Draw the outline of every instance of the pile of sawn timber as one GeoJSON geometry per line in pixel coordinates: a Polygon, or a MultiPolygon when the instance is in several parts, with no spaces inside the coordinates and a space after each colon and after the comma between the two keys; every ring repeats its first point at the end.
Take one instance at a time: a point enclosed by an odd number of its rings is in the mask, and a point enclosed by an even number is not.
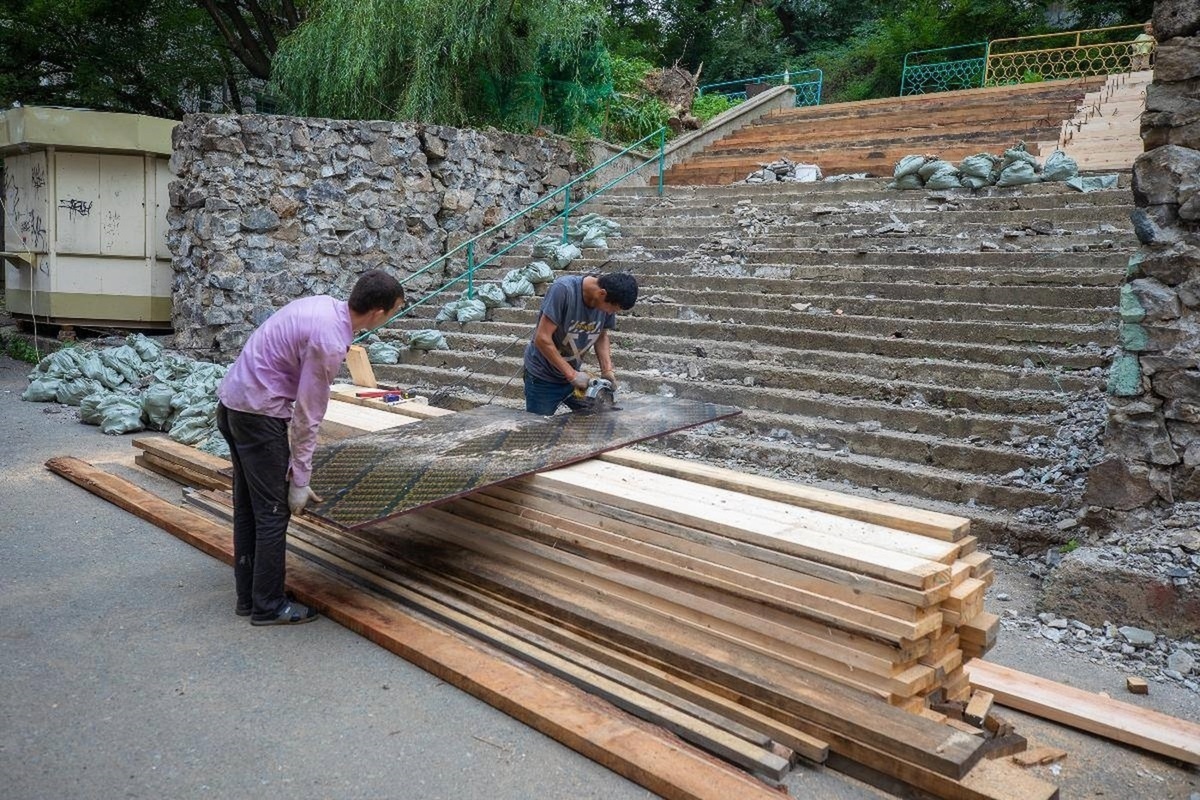
{"type": "MultiPolygon", "coordinates": [[[[966,725],[935,712],[960,710],[971,693],[961,667],[964,655],[979,655],[994,639],[998,621],[981,611],[982,595],[991,578],[987,556],[976,551],[965,521],[624,449],[595,460],[525,478],[354,532],[339,531],[308,516],[292,521],[291,552],[356,579],[365,589],[399,601],[592,691],[759,775],[781,778],[794,753],[884,784],[899,782],[945,798],[1054,797],[1057,789],[1002,762],[983,759],[1019,750],[1025,742],[994,716],[975,717],[966,725]]],[[[227,462],[162,439],[138,439],[139,464],[206,491],[191,493],[190,503],[228,520],[227,462]]],[[[339,437],[371,425],[335,411],[340,407],[360,416],[367,410],[333,402],[330,428],[339,437]]]]}

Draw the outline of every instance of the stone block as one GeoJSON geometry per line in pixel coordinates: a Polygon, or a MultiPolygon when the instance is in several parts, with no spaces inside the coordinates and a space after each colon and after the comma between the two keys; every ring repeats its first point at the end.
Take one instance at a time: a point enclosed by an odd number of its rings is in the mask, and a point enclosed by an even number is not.
{"type": "MultiPolygon", "coordinates": [[[[1165,419],[1155,415],[1144,417],[1122,419],[1116,416],[1110,417],[1106,426],[1104,443],[1107,449],[1114,454],[1135,461],[1164,466],[1170,466],[1180,462],[1180,458],[1174,447],[1165,426],[1165,419]]],[[[1089,475],[1089,489],[1091,483],[1089,475]]]]}
{"type": "Polygon", "coordinates": [[[1180,36],[1192,36],[1200,31],[1200,5],[1194,0],[1155,0],[1152,20],[1155,34],[1162,42],[1180,36]]]}
{"type": "Polygon", "coordinates": [[[1170,399],[1176,399],[1191,403],[1200,405],[1200,370],[1184,370],[1182,371],[1160,372],[1153,377],[1152,384],[1154,391],[1161,396],[1170,399]]]}
{"type": "MultiPolygon", "coordinates": [[[[1127,286],[1138,304],[1138,308],[1142,313],[1142,319],[1150,321],[1161,321],[1179,318],[1182,309],[1180,301],[1175,291],[1152,278],[1144,278],[1131,281],[1127,286]]],[[[1124,303],[1121,310],[1124,312],[1124,303]]],[[[1125,319],[1123,312],[1121,317],[1125,319]]]]}
{"type": "Polygon", "coordinates": [[[1189,80],[1200,76],[1200,37],[1177,37],[1168,39],[1161,38],[1155,52],[1154,73],[1156,82],[1170,83],[1189,80]]]}
{"type": "Polygon", "coordinates": [[[1132,185],[1135,201],[1139,207],[1152,206],[1182,205],[1200,189],[1200,151],[1173,145],[1167,145],[1142,154],[1135,160],[1132,185]]]}
{"type": "Polygon", "coordinates": [[[1109,372],[1107,387],[1107,394],[1123,397],[1139,395],[1142,391],[1142,375],[1137,355],[1126,353],[1121,353],[1114,359],[1109,372]]]}
{"type": "Polygon", "coordinates": [[[1176,229],[1178,220],[1176,207],[1167,206],[1137,207],[1130,215],[1135,234],[1140,242],[1145,245],[1171,245],[1181,240],[1181,233],[1176,229]]]}
{"type": "Polygon", "coordinates": [[[1166,248],[1145,248],[1136,255],[1141,256],[1137,264],[1137,269],[1141,275],[1154,278],[1167,286],[1176,286],[1193,277],[1200,277],[1200,249],[1181,242],[1166,248]]]}
{"type": "Polygon", "coordinates": [[[1086,488],[1082,500],[1084,504],[1125,511],[1141,507],[1154,500],[1157,494],[1148,481],[1148,471],[1143,468],[1131,468],[1122,457],[1114,455],[1094,466],[1088,472],[1086,488]]]}

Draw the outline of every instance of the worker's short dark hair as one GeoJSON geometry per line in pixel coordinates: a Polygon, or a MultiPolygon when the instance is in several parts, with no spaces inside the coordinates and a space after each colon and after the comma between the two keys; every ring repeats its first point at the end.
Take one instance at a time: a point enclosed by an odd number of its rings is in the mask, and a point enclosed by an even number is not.
{"type": "Polygon", "coordinates": [[[365,314],[377,309],[389,311],[395,307],[398,302],[404,302],[404,291],[398,280],[383,270],[375,269],[362,274],[355,284],[351,292],[348,303],[351,310],[359,314],[365,314]]]}
{"type": "Polygon", "coordinates": [[[638,295],[638,284],[636,279],[633,275],[624,272],[606,273],[598,277],[598,286],[606,292],[606,301],[617,305],[623,310],[629,310],[635,305],[638,295]]]}

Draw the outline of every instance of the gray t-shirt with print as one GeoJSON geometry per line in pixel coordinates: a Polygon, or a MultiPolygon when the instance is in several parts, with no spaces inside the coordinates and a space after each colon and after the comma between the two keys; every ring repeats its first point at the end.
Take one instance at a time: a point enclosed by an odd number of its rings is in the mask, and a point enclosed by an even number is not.
{"type": "MultiPolygon", "coordinates": [[[[581,365],[581,358],[594,344],[603,330],[615,328],[615,315],[596,309],[589,308],[584,304],[582,286],[583,276],[571,275],[558,278],[551,284],[542,301],[538,321],[545,316],[557,325],[552,339],[559,353],[577,370],[581,365]]],[[[524,365],[526,372],[536,378],[551,382],[566,383],[566,379],[559,370],[550,363],[531,340],[527,345],[524,356],[524,365]]]]}

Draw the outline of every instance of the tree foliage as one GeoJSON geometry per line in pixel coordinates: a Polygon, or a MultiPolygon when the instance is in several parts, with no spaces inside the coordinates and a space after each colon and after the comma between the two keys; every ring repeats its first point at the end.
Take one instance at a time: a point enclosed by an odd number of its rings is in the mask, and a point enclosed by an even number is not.
{"type": "Polygon", "coordinates": [[[281,44],[274,63],[273,82],[284,102],[297,113],[356,118],[388,117],[457,125],[530,127],[544,116],[548,95],[558,93],[559,104],[587,105],[589,87],[604,82],[606,53],[597,48],[603,18],[598,0],[511,0],[505,4],[480,0],[320,0],[306,23],[281,44]],[[577,83],[581,91],[563,91],[562,83],[577,83]]]}
{"type": "Polygon", "coordinates": [[[28,105],[64,105],[178,118],[188,96],[224,82],[227,76],[215,33],[202,11],[190,3],[177,0],[0,0],[0,103],[7,107],[16,101],[28,105]]]}
{"type": "Polygon", "coordinates": [[[273,60],[280,40],[299,26],[305,17],[308,4],[305,0],[195,0],[196,4],[206,11],[229,51],[243,64],[251,76],[265,80],[270,78],[273,60]]]}

